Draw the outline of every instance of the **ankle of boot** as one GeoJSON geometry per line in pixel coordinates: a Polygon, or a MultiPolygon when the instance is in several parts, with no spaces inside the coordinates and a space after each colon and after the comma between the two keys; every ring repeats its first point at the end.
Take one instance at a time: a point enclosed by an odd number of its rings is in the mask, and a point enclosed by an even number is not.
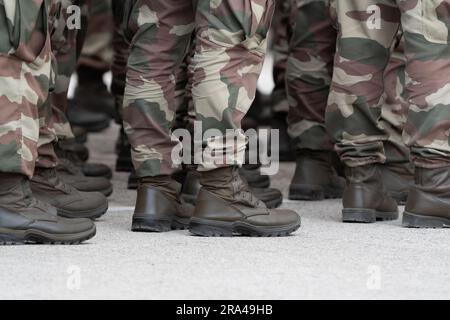
{"type": "Polygon", "coordinates": [[[229,188],[234,178],[236,178],[238,167],[223,167],[212,170],[208,171],[200,171],[200,184],[204,187],[208,189],[213,188],[211,189],[222,188],[229,188]]]}
{"type": "Polygon", "coordinates": [[[181,184],[180,184],[174,180],[169,176],[156,176],[154,177],[145,177],[140,179],[140,184],[143,186],[157,189],[163,193],[173,201],[179,202],[179,195],[181,191],[181,184]]]}
{"type": "Polygon", "coordinates": [[[4,195],[8,195],[11,191],[13,189],[20,185],[22,185],[26,183],[28,183],[28,178],[25,176],[21,174],[17,173],[6,173],[0,172],[0,196],[4,195]]]}

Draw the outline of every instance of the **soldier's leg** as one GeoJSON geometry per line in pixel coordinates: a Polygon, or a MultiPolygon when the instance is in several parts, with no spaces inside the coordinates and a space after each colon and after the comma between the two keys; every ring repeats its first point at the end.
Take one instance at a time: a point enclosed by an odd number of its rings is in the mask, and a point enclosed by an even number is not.
{"type": "Polygon", "coordinates": [[[381,169],[382,178],[390,196],[392,196],[398,203],[403,204],[406,202],[410,188],[414,180],[414,172],[412,163],[410,160],[410,150],[403,140],[402,135],[408,112],[408,103],[406,97],[406,85],[407,79],[405,71],[406,62],[406,58],[404,54],[404,43],[403,32],[400,30],[397,35],[392,50],[391,58],[384,74],[384,87],[385,97],[379,122],[389,136],[384,143],[384,150],[386,158],[385,164],[381,169]]]}
{"type": "Polygon", "coordinates": [[[0,0],[0,100],[2,106],[0,128],[1,133],[0,152],[1,163],[0,170],[0,230],[0,244],[35,242],[46,243],[78,243],[88,239],[95,235],[95,226],[90,220],[80,219],[72,221],[56,217],[56,209],[37,200],[28,179],[34,175],[39,133],[39,119],[38,110],[47,99],[50,87],[51,65],[51,49],[49,31],[49,19],[50,1],[18,1],[5,3],[0,0]]]}
{"type": "Polygon", "coordinates": [[[82,50],[77,71],[79,81],[75,94],[74,100],[77,104],[77,111],[80,113],[87,113],[86,110],[92,112],[105,114],[114,117],[114,101],[113,97],[108,91],[106,86],[103,81],[103,77],[110,69],[113,57],[112,38],[113,40],[113,17],[111,0],[97,0],[92,2],[89,14],[89,22],[85,41],[82,50]]]}
{"type": "MultiPolygon", "coordinates": [[[[286,121],[289,110],[289,106],[286,87],[286,71],[289,53],[289,45],[292,34],[292,30],[290,22],[290,18],[292,9],[296,5],[290,0],[283,0],[281,1],[276,1],[276,5],[274,17],[271,29],[273,40],[272,49],[274,64],[272,72],[275,86],[270,98],[269,107],[271,108],[269,125],[274,129],[279,130],[280,140],[279,149],[280,157],[280,161],[295,161],[295,149],[288,133],[288,126],[286,121]]],[[[255,107],[251,108],[250,113],[258,112],[262,113],[261,107],[257,108],[256,107],[263,104],[260,100],[258,94],[254,103],[255,107]]]]}
{"type": "Polygon", "coordinates": [[[217,2],[206,0],[198,0],[196,8],[196,51],[192,65],[194,73],[192,91],[197,120],[202,122],[202,134],[214,129],[212,136],[202,137],[201,145],[206,147],[195,159],[202,159],[199,168],[202,188],[197,199],[195,212],[190,224],[190,231],[195,234],[206,236],[231,236],[235,233],[263,236],[288,235],[300,227],[300,218],[295,212],[288,210],[269,210],[252,192],[240,176],[237,165],[243,161],[246,147],[246,138],[240,130],[242,118],[248,110],[255,96],[257,80],[260,74],[266,50],[266,38],[275,5],[272,0],[224,0],[217,2]]]}
{"type": "Polygon", "coordinates": [[[65,115],[67,93],[70,80],[70,71],[67,67],[76,63],[76,53],[74,49],[76,42],[77,30],[73,29],[69,30],[66,25],[68,17],[67,8],[74,3],[70,2],[54,1],[51,8],[52,34],[52,50],[55,57],[52,64],[52,71],[55,76],[52,80],[52,92],[43,104],[39,107],[40,128],[38,146],[39,144],[37,166],[44,168],[52,168],[56,167],[58,160],[54,149],[54,145],[58,139],[64,139],[73,137],[71,129],[65,115]]]}
{"type": "Polygon", "coordinates": [[[178,145],[177,141],[172,141],[170,131],[176,108],[175,101],[175,76],[187,52],[192,34],[194,18],[192,4],[188,2],[182,5],[177,1],[132,1],[131,12],[126,14],[132,17],[128,23],[127,35],[131,41],[131,49],[128,65],[123,111],[124,125],[132,147],[133,161],[138,177],[151,177],[171,174],[177,169],[173,166],[171,155],[173,147],[178,145]],[[142,22],[140,12],[146,12],[148,18],[142,22]]]}
{"type": "Polygon", "coordinates": [[[126,84],[124,95],[123,114],[124,128],[132,148],[132,158],[135,170],[140,181],[132,227],[132,231],[168,231],[172,228],[185,228],[189,220],[191,208],[185,208],[179,197],[180,185],[170,177],[177,169],[172,158],[172,150],[181,143],[172,137],[171,132],[176,109],[176,79],[180,66],[188,52],[194,28],[194,13],[191,1],[159,0],[141,0],[126,2],[124,18],[129,19],[124,22],[126,39],[131,43],[127,69],[126,84]]]}
{"type": "Polygon", "coordinates": [[[1,21],[1,31],[3,35],[0,39],[0,71],[1,93],[0,97],[2,107],[0,120],[1,136],[1,172],[18,173],[29,177],[33,175],[37,153],[37,145],[39,134],[39,124],[38,107],[46,101],[49,93],[51,60],[50,41],[47,37],[47,23],[48,17],[45,8],[46,4],[43,0],[35,2],[31,5],[25,5],[25,1],[19,1],[14,4],[5,5],[2,0],[0,4],[1,21]],[[21,5],[27,7],[18,12],[14,11],[21,5]]]}
{"type": "Polygon", "coordinates": [[[404,225],[415,227],[448,227],[450,223],[450,106],[449,98],[450,94],[449,78],[450,74],[450,54],[449,27],[450,1],[444,0],[397,1],[402,13],[402,23],[405,39],[405,52],[407,60],[406,72],[411,80],[407,86],[409,106],[409,112],[404,134],[405,141],[411,146],[413,160],[416,167],[416,183],[410,193],[403,218],[404,225]]]}
{"type": "Polygon", "coordinates": [[[52,13],[52,18],[58,19],[54,22],[55,27],[52,31],[52,45],[53,52],[57,58],[54,63],[56,78],[55,83],[52,83],[59,95],[55,99],[53,91],[49,98],[39,109],[40,123],[39,151],[35,174],[32,179],[31,186],[34,195],[39,199],[55,206],[59,214],[71,218],[81,217],[90,218],[96,218],[104,214],[108,207],[108,202],[103,194],[90,191],[103,191],[107,194],[112,191],[110,182],[86,177],[80,172],[74,172],[66,162],[57,158],[55,151],[55,140],[62,137],[61,131],[66,135],[71,133],[70,125],[64,120],[60,121],[55,110],[63,114],[64,103],[67,93],[69,77],[64,77],[66,70],[70,75],[70,69],[75,67],[76,59],[76,53],[75,46],[78,29],[70,26],[69,9],[71,5],[80,5],[80,1],[58,1],[54,1],[54,8],[57,12],[52,13]],[[60,73],[56,68],[63,67],[60,73]],[[61,100],[61,104],[52,104],[61,100]]]}
{"type": "MultiPolygon", "coordinates": [[[[98,0],[94,1],[86,0],[81,1],[82,27],[77,33],[76,40],[76,50],[72,53],[76,56],[77,64],[73,66],[78,67],[77,71],[78,75],[78,85],[74,94],[74,98],[70,100],[67,109],[67,117],[76,132],[97,132],[103,130],[109,126],[114,113],[114,108],[113,99],[103,82],[103,76],[105,72],[109,70],[112,56],[111,44],[112,32],[112,17],[109,0],[98,0]]],[[[72,64],[69,71],[73,72],[72,64]]]]}
{"type": "MultiPolygon", "coordinates": [[[[266,38],[274,8],[274,3],[270,0],[256,0],[222,1],[215,7],[207,1],[202,0],[197,3],[196,28],[196,51],[193,61],[194,74],[193,79],[192,94],[198,120],[202,122],[202,132],[212,129],[219,130],[223,136],[204,141],[218,157],[232,156],[234,152],[238,153],[236,159],[242,158],[246,145],[245,135],[237,129],[241,129],[241,122],[255,96],[257,81],[261,71],[266,49],[266,38]],[[230,133],[237,140],[236,150],[232,150],[220,139],[230,133]],[[240,13],[239,17],[233,14],[233,10],[240,13]],[[230,129],[232,133],[226,132],[230,129]]],[[[205,161],[200,167],[201,172],[217,168],[213,160],[209,163],[205,161]]]]}
{"type": "Polygon", "coordinates": [[[384,85],[385,99],[382,107],[380,121],[381,125],[388,133],[388,138],[384,145],[386,160],[386,164],[399,164],[410,163],[410,150],[403,141],[402,134],[406,121],[408,110],[408,103],[406,97],[406,92],[407,76],[405,71],[406,63],[406,58],[404,54],[404,44],[403,32],[399,31],[394,44],[390,60],[384,74],[384,85]]]}
{"type": "Polygon", "coordinates": [[[273,41],[274,41],[273,48],[274,61],[273,76],[275,84],[274,90],[272,94],[273,103],[272,107],[274,112],[287,112],[289,107],[288,104],[285,83],[286,71],[289,53],[289,44],[291,36],[290,19],[290,15],[292,7],[292,4],[290,0],[276,1],[276,6],[275,13],[272,25],[273,41]]]}
{"type": "Polygon", "coordinates": [[[336,146],[341,158],[347,166],[346,176],[348,181],[343,200],[343,220],[350,222],[373,222],[379,219],[390,219],[398,217],[396,202],[385,193],[378,165],[386,161],[383,142],[388,139],[388,135],[379,122],[384,89],[383,78],[384,71],[389,61],[392,43],[400,25],[400,12],[394,0],[345,0],[337,2],[337,16],[339,28],[336,54],[334,64],[333,78],[326,116],[327,129],[337,142],[336,146]]]}
{"type": "Polygon", "coordinates": [[[330,1],[319,0],[313,1],[293,0],[291,17],[292,29],[292,34],[286,74],[286,84],[290,107],[288,117],[289,133],[295,144],[297,155],[297,168],[290,187],[289,198],[295,200],[318,200],[341,197],[344,187],[345,181],[337,175],[332,162],[334,144],[325,127],[325,112],[330,88],[337,34],[331,14],[330,1]]]}

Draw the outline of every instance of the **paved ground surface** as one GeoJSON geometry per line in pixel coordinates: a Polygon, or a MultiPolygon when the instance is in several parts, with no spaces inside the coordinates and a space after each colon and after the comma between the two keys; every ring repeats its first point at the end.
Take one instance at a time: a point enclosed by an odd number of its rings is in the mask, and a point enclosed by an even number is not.
{"type": "MultiPolygon", "coordinates": [[[[88,243],[80,246],[30,246],[0,247],[0,299],[35,298],[52,299],[109,298],[168,299],[280,299],[325,298],[334,299],[375,298],[450,298],[450,230],[412,230],[400,228],[400,221],[370,225],[353,225],[339,223],[340,201],[327,201],[318,203],[286,202],[285,206],[299,211],[303,218],[303,227],[292,237],[276,239],[228,238],[208,239],[191,236],[186,232],[172,232],[164,234],[139,234],[129,232],[130,222],[135,195],[125,189],[126,174],[115,174],[115,192],[111,198],[111,208],[108,214],[98,222],[98,235],[88,243]]],[[[114,163],[113,150],[117,128],[113,126],[106,133],[91,136],[89,142],[92,152],[92,160],[114,163]]],[[[280,173],[272,182],[285,192],[293,169],[293,164],[283,164],[280,173]]]]}

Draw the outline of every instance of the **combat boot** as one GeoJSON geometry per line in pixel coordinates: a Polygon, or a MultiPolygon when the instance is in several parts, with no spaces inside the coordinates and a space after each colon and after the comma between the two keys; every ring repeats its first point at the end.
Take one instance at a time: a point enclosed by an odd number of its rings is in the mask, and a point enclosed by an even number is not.
{"type": "Polygon", "coordinates": [[[68,218],[84,218],[97,219],[106,213],[108,208],[108,202],[106,198],[103,194],[96,192],[82,192],[65,183],[58,177],[56,169],[51,169],[37,168],[31,182],[31,189],[35,197],[40,200],[48,203],[57,208],[58,215],[68,218]]]}
{"type": "Polygon", "coordinates": [[[260,170],[261,165],[257,164],[255,165],[245,164],[239,169],[240,171],[241,176],[246,180],[251,187],[258,188],[268,188],[270,185],[270,180],[269,176],[261,174],[261,168],[260,170]]]}
{"type": "Polygon", "coordinates": [[[380,170],[383,182],[389,196],[396,200],[399,205],[404,205],[406,202],[408,197],[409,191],[414,184],[414,171],[411,165],[408,163],[406,164],[388,164],[380,166],[380,170]]]}
{"type": "Polygon", "coordinates": [[[139,232],[166,232],[175,229],[185,229],[187,228],[194,209],[192,205],[183,202],[179,195],[181,185],[168,176],[160,176],[158,177],[149,177],[140,179],[137,195],[135,210],[132,220],[132,231],[139,232]]]}
{"type": "Polygon", "coordinates": [[[295,144],[291,138],[288,133],[287,112],[275,112],[271,119],[270,127],[275,130],[279,130],[279,160],[283,162],[286,161],[295,161],[296,157],[294,146],[295,144]]]}
{"type": "Polygon", "coordinates": [[[103,81],[103,76],[106,70],[102,70],[85,66],[79,66],[77,69],[78,81],[78,85],[75,91],[76,102],[86,110],[105,115],[114,119],[116,111],[114,97],[108,90],[103,81]]]}
{"type": "Polygon", "coordinates": [[[297,160],[295,173],[290,185],[289,192],[289,199],[294,200],[321,201],[319,200],[341,198],[345,187],[345,179],[339,177],[333,165],[331,152],[317,151],[307,150],[305,149],[300,151],[297,160]]]}
{"type": "Polygon", "coordinates": [[[66,183],[72,186],[80,191],[87,192],[99,192],[103,194],[107,197],[111,195],[113,191],[112,183],[108,179],[100,177],[89,177],[85,176],[81,169],[68,159],[61,158],[57,167],[57,170],[60,178],[66,183]]]}
{"type": "Polygon", "coordinates": [[[99,163],[90,163],[84,162],[87,160],[85,152],[80,151],[84,148],[87,150],[84,146],[76,143],[70,142],[64,143],[58,143],[55,147],[55,151],[59,159],[67,159],[80,168],[85,176],[90,177],[103,177],[107,179],[112,179],[112,170],[106,165],[99,163]]]}
{"type": "Polygon", "coordinates": [[[131,172],[133,169],[131,154],[131,147],[127,137],[122,126],[116,145],[116,152],[117,156],[116,163],[116,172],[131,172]]]}
{"type": "Polygon", "coordinates": [[[57,155],[63,157],[63,153],[66,154],[73,154],[80,161],[86,162],[89,158],[89,151],[87,147],[83,144],[79,143],[77,143],[75,139],[64,139],[66,140],[61,140],[57,143],[55,147],[55,151],[57,155]]]}
{"type": "Polygon", "coordinates": [[[74,138],[77,143],[83,144],[87,142],[88,138],[88,131],[84,128],[76,126],[72,126],[72,132],[75,138],[74,138]]]}
{"type": "Polygon", "coordinates": [[[194,214],[189,227],[191,234],[203,236],[232,236],[236,234],[264,237],[286,236],[296,231],[300,226],[301,220],[299,215],[295,211],[284,209],[268,209],[251,191],[247,183],[240,177],[239,170],[235,167],[226,167],[207,172],[201,172],[201,181],[202,187],[197,199],[194,214]]]}
{"type": "Polygon", "coordinates": [[[429,169],[415,167],[415,183],[410,191],[403,218],[403,227],[426,228],[446,228],[450,227],[450,166],[441,168],[429,169]]]}
{"type": "Polygon", "coordinates": [[[130,172],[130,173],[128,177],[127,184],[127,189],[131,190],[135,190],[138,189],[139,185],[139,179],[134,169],[130,172]]]}
{"type": "Polygon", "coordinates": [[[24,175],[16,174],[0,173],[0,244],[18,244],[29,243],[52,244],[77,244],[90,239],[95,236],[96,228],[93,222],[88,219],[66,219],[57,216],[55,208],[45,203],[38,200],[34,197],[30,188],[30,182],[24,175]]]}
{"type": "Polygon", "coordinates": [[[342,212],[344,222],[351,222],[372,223],[378,220],[394,220],[398,218],[398,209],[396,201],[389,196],[384,188],[379,164],[364,165],[366,166],[350,167],[346,168],[347,185],[343,197],[343,204],[344,208],[342,212]]]}
{"type": "Polygon", "coordinates": [[[85,109],[75,101],[69,98],[68,102],[68,106],[66,114],[67,118],[71,125],[80,127],[84,128],[89,132],[99,132],[104,130],[110,126],[111,118],[106,114],[85,109]]]}
{"type": "MultiPolygon", "coordinates": [[[[200,179],[200,175],[197,171],[193,170],[188,170],[182,184],[183,185],[181,195],[184,200],[188,203],[195,205],[199,193],[201,188],[200,179]]],[[[259,200],[263,201],[268,208],[277,208],[282,204],[283,198],[281,191],[277,189],[273,188],[250,188],[251,190],[259,200]]]]}

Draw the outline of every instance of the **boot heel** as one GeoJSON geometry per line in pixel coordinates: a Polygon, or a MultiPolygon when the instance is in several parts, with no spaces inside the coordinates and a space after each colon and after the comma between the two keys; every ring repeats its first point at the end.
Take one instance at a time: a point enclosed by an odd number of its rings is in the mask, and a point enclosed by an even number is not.
{"type": "Polygon", "coordinates": [[[343,222],[364,223],[375,223],[377,219],[376,215],[376,211],[371,209],[343,209],[342,213],[343,221],[343,222]]]}
{"type": "Polygon", "coordinates": [[[171,231],[171,222],[170,220],[166,220],[149,218],[134,218],[132,224],[132,228],[130,229],[134,232],[166,232],[171,231]]]}
{"type": "Polygon", "coordinates": [[[192,219],[189,225],[189,231],[193,234],[198,236],[211,237],[229,237],[233,236],[233,228],[231,224],[226,224],[216,223],[209,221],[205,221],[198,219],[192,219]]]}
{"type": "Polygon", "coordinates": [[[403,217],[402,226],[408,228],[450,228],[450,220],[448,219],[437,217],[427,216],[423,216],[406,212],[404,212],[403,217]]]}

